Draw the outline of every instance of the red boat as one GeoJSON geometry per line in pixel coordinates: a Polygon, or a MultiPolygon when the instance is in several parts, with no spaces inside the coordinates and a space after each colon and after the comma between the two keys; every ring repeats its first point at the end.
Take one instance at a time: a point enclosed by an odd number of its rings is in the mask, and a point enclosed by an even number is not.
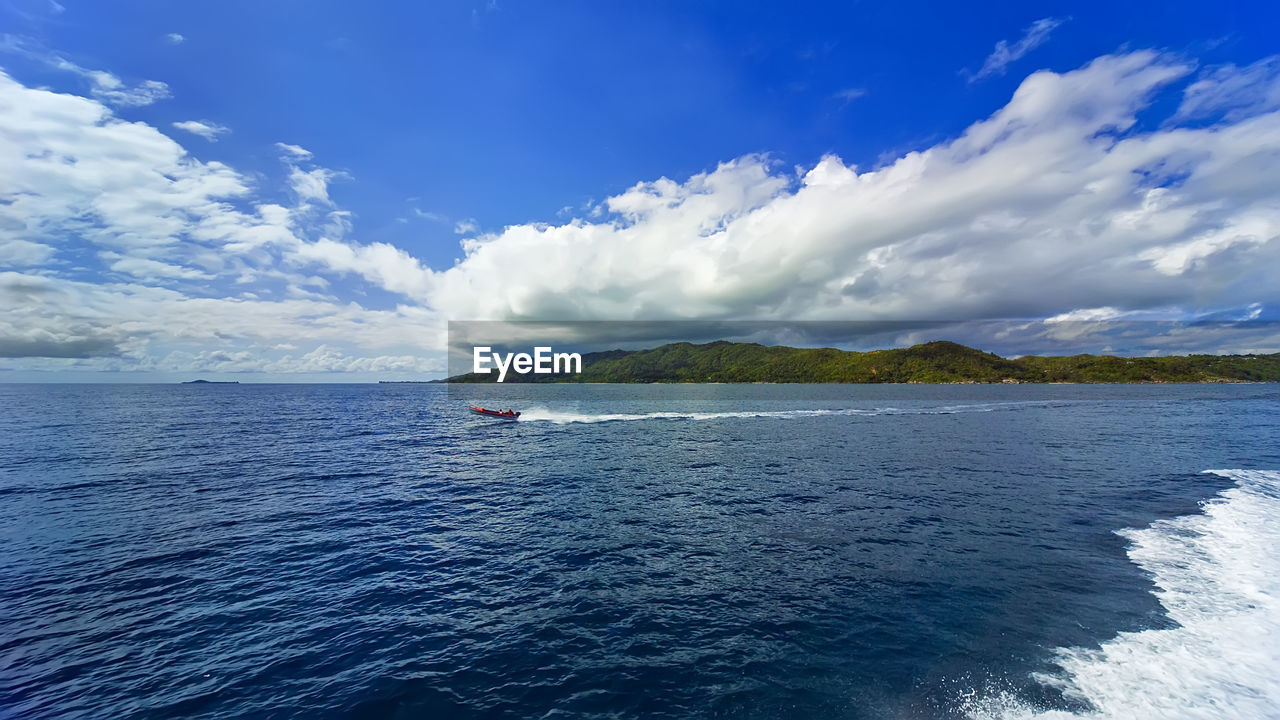
{"type": "Polygon", "coordinates": [[[520,412],[508,409],[500,411],[474,406],[469,407],[475,413],[484,416],[514,421],[519,418],[520,412]]]}

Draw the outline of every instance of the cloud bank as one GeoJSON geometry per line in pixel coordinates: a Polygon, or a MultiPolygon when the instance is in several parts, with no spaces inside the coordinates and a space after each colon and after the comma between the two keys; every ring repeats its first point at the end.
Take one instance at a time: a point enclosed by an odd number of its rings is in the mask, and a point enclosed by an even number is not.
{"type": "MultiPolygon", "coordinates": [[[[1071,73],[1036,72],[1025,80],[1006,106],[953,139],[864,172],[832,155],[793,175],[764,156],[743,157],[681,183],[667,179],[641,183],[604,203],[606,220],[519,226],[465,241],[466,257],[457,266],[424,278],[422,302],[453,317],[550,319],[659,318],[897,319],[1045,317],[1084,308],[1111,307],[1125,312],[1159,310],[1178,316],[1277,300],[1280,179],[1271,169],[1280,158],[1280,115],[1261,103],[1210,126],[1141,128],[1136,119],[1159,91],[1191,74],[1190,65],[1149,51],[1105,57],[1071,73]]],[[[1186,102],[1205,112],[1216,88],[1231,86],[1238,75],[1259,73],[1255,68],[1219,68],[1191,85],[1186,102]]],[[[1278,79],[1272,62],[1264,83],[1255,84],[1257,94],[1273,93],[1278,79]]],[[[1228,92],[1233,113],[1243,106],[1228,92]]]]}
{"type": "Polygon", "coordinates": [[[406,248],[360,241],[353,218],[334,203],[328,187],[346,174],[316,165],[309,150],[279,142],[282,178],[276,190],[222,163],[199,161],[155,127],[118,118],[103,97],[82,97],[27,87],[0,72],[0,272],[2,368],[192,369],[331,372],[440,367],[444,320],[747,319],[888,321],[1146,317],[1189,318],[1276,306],[1280,277],[1280,64],[1274,59],[1198,72],[1185,60],[1145,50],[1101,57],[1071,73],[1036,72],[1025,79],[1006,105],[954,138],[864,170],[832,154],[807,167],[789,168],[765,154],[735,158],[690,178],[645,180],[565,223],[525,223],[482,235],[470,220],[458,224],[464,254],[452,268],[430,268],[406,248]],[[1179,93],[1179,107],[1166,118],[1148,117],[1155,98],[1179,93]]]}

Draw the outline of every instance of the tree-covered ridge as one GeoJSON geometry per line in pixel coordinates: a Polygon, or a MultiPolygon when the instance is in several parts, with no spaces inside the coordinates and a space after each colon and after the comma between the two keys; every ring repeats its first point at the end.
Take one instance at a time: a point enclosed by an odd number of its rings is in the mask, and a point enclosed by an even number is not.
{"type": "MultiPolygon", "coordinates": [[[[902,349],[856,352],[825,348],[799,348],[719,341],[700,345],[682,342],[639,351],[616,350],[584,354],[581,375],[507,375],[505,382],[648,383],[652,382],[725,383],[775,382],[780,383],[962,383],[1041,382],[1128,383],[1280,381],[1280,353],[1267,355],[1201,355],[1133,358],[1087,355],[1060,357],[1026,356],[1011,360],[951,342],[937,341],[902,349]]],[[[495,382],[497,373],[459,375],[448,382],[495,382]]]]}

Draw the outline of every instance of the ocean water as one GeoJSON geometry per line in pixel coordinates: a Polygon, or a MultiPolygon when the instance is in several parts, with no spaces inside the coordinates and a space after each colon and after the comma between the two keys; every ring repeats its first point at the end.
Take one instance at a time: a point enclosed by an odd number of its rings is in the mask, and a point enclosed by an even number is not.
{"type": "Polygon", "coordinates": [[[1280,709],[1280,386],[626,386],[230,385],[0,386],[0,718],[1275,718],[1280,709]],[[467,402],[523,409],[519,423],[486,420],[466,413],[467,402]]]}

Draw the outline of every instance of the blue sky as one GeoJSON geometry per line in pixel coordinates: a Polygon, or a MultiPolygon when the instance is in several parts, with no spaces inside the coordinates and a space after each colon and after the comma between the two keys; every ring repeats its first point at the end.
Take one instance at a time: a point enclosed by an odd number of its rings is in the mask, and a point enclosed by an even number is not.
{"type": "MultiPolygon", "coordinates": [[[[1247,61],[1275,52],[1280,10],[1275,4],[1165,3],[812,3],[566,3],[461,2],[384,4],[381,10],[347,2],[63,3],[68,10],[27,25],[45,44],[89,67],[107,68],[123,77],[160,79],[174,89],[172,100],[133,110],[127,115],[159,126],[198,116],[234,129],[216,144],[187,143],[195,155],[266,173],[278,172],[272,145],[281,140],[305,147],[354,179],[333,186],[333,199],[355,214],[364,237],[408,246],[435,267],[460,255],[452,225],[473,218],[486,230],[529,221],[556,221],[558,211],[619,193],[641,179],[686,177],[747,153],[770,153],[786,163],[811,164],[828,152],[864,166],[958,133],[975,119],[1000,107],[1028,71],[1043,68],[1068,70],[1125,45],[1190,52],[1202,62],[1247,61]],[[1045,17],[1064,20],[1044,43],[982,82],[965,82],[964,70],[976,71],[999,40],[1016,40],[1032,22],[1045,17]],[[412,212],[414,208],[443,218],[434,224],[412,212]],[[164,41],[169,32],[184,36],[179,46],[164,41]]],[[[30,79],[75,92],[76,80],[28,65],[30,79]]],[[[21,4],[37,17],[44,2],[21,4]]]]}
{"type": "MultiPolygon", "coordinates": [[[[874,222],[801,197],[830,158],[860,174],[893,167],[908,173],[911,157],[958,153],[957,139],[999,114],[1038,70],[1128,89],[1094,108],[1091,92],[1064,82],[1045,97],[1059,117],[1121,112],[1118,134],[1159,136],[1179,127],[1220,129],[1272,113],[1280,9],[1270,3],[817,3],[811,4],[446,2],[363,5],[333,2],[107,3],[7,0],[0,4],[1,67],[19,90],[42,90],[99,104],[119,128],[138,122],[177,143],[154,173],[204,183],[226,168],[240,188],[220,195],[217,188],[157,211],[171,221],[146,243],[127,240],[150,232],[60,199],[46,172],[11,178],[7,192],[45,199],[42,222],[25,205],[10,264],[14,284],[75,281],[74,293],[99,291],[138,307],[197,299],[260,303],[283,324],[315,323],[274,349],[233,323],[209,333],[104,325],[105,309],[73,329],[51,330],[34,300],[6,322],[23,347],[6,366],[11,372],[198,370],[202,361],[164,366],[165,359],[208,357],[207,369],[270,373],[271,363],[323,348],[348,359],[425,357],[439,344],[433,329],[445,319],[721,317],[829,317],[810,308],[830,302],[769,291],[781,287],[834,287],[864,304],[841,306],[841,319],[936,317],[940,308],[963,307],[959,318],[1268,315],[1275,245],[1265,210],[1276,195],[1241,202],[1240,216],[1209,216],[1225,185],[1214,179],[1184,201],[1198,220],[1130,249],[1156,271],[1129,284],[1078,258],[1057,299],[1043,302],[1020,289],[983,302],[967,283],[1019,278],[1018,267],[955,282],[961,302],[884,280],[898,258],[938,235],[1008,218],[1048,218],[1037,205],[975,207],[972,218],[940,210],[936,224],[845,246],[874,222]],[[785,277],[750,276],[795,243],[768,248],[733,226],[803,205],[787,227],[815,226],[809,237],[825,237],[808,263],[830,262],[844,277],[828,277],[798,261],[785,277]],[[654,260],[683,252],[658,240],[681,234],[708,247],[679,268],[708,287],[660,308],[639,289],[645,275],[619,280],[606,268],[654,264],[651,279],[672,271],[654,260]],[[324,318],[349,312],[353,303],[389,324],[378,337],[350,339],[324,318]],[[208,233],[209,224],[244,223],[291,236],[256,244],[208,233]],[[708,197],[731,198],[697,221],[674,212],[708,197]],[[560,252],[580,259],[544,268],[523,253],[538,242],[537,258],[560,252]],[[65,346],[56,360],[34,355],[46,335],[65,346]],[[102,341],[103,355],[81,352],[77,332],[102,341]],[[1258,255],[1229,268],[1209,263],[1246,250],[1258,255]],[[506,297],[498,305],[480,285],[497,276],[506,297]],[[213,217],[214,200],[242,214],[232,221],[213,217]],[[318,303],[313,309],[284,312],[289,299],[318,303]],[[706,223],[724,227],[727,240],[708,235],[706,223]],[[1134,59],[1100,69],[1101,57],[1134,59]],[[641,248],[635,258],[616,248],[628,243],[641,248]],[[434,339],[401,343],[408,332],[434,339]],[[288,212],[268,221],[265,206],[288,212]]],[[[982,264],[956,236],[918,255],[932,259],[956,250],[956,267],[982,264]]],[[[53,129],[42,135],[13,125],[13,146],[50,152],[53,129]]],[[[1120,217],[1142,205],[1140,182],[1104,210],[1120,217]]],[[[93,146],[104,157],[142,157],[119,136],[93,146]]],[[[1048,163],[1045,172],[1076,172],[1096,183],[1103,164],[1078,169],[1048,163]]],[[[1034,230],[1069,247],[1067,223],[1034,230]]],[[[998,253],[1029,253],[1028,238],[1013,238],[998,253]]],[[[1270,153],[1269,140],[1240,130],[1241,140],[1270,153]]],[[[363,367],[393,367],[420,372],[425,361],[363,367]]],[[[87,199],[99,180],[80,174],[87,199]]],[[[1175,153],[1144,169],[1174,165],[1175,153]]],[[[1157,182],[1178,189],[1176,172],[1157,182]]]]}

